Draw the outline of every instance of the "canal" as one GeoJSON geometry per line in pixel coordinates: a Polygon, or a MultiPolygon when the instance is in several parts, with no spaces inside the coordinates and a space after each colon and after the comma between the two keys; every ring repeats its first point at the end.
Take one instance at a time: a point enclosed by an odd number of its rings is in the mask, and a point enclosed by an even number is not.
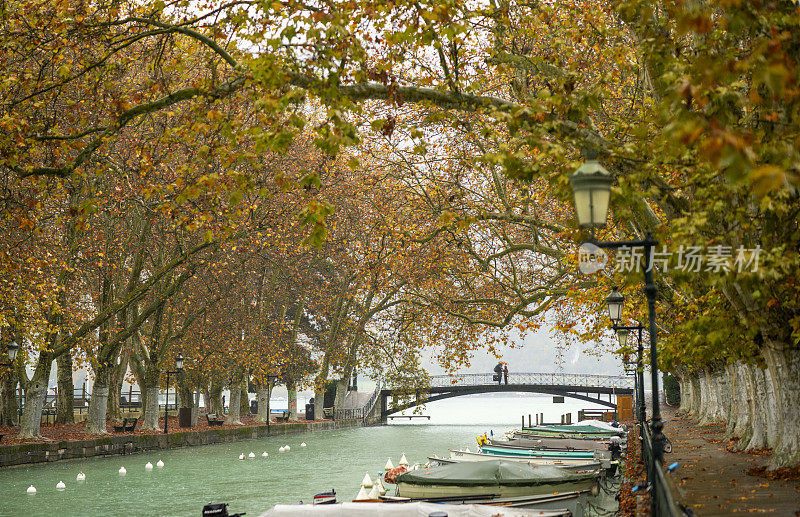
{"type": "Polygon", "coordinates": [[[464,396],[431,404],[421,413],[431,416],[431,421],[310,433],[141,454],[70,461],[0,470],[1,515],[54,516],[115,516],[120,515],[199,516],[204,503],[229,502],[231,511],[256,516],[277,503],[311,502],[313,494],[335,488],[341,500],[350,500],[355,496],[366,471],[374,478],[390,456],[395,465],[404,452],[411,463],[424,463],[429,455],[449,455],[448,448],[476,448],[475,436],[491,430],[496,434],[519,426],[520,414],[543,412],[549,421],[570,410],[574,420],[577,409],[593,407],[580,401],[552,404],[552,397],[464,396]],[[162,468],[145,469],[146,462],[156,464],[159,459],[166,465],[162,468]],[[86,482],[78,483],[75,476],[80,472],[86,473],[86,482]],[[34,484],[38,493],[29,496],[25,489],[34,484]],[[239,460],[239,454],[256,454],[254,459],[239,460]],[[56,484],[63,479],[66,490],[56,491],[56,484]],[[291,447],[290,452],[277,452],[283,444],[291,447]],[[117,474],[123,465],[128,472],[124,475],[117,474]]]}

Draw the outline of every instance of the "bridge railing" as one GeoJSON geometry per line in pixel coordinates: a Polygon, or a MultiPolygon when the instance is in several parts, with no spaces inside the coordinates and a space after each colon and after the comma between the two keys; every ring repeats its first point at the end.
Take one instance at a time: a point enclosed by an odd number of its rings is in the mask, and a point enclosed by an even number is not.
{"type": "MultiPolygon", "coordinates": [[[[633,380],[627,376],[616,376],[589,374],[555,373],[521,373],[509,372],[508,379],[508,385],[541,385],[574,386],[592,388],[633,388],[633,380]]],[[[472,373],[465,374],[433,376],[429,377],[429,387],[473,386],[495,384],[499,383],[493,379],[493,373],[472,373]]]]}

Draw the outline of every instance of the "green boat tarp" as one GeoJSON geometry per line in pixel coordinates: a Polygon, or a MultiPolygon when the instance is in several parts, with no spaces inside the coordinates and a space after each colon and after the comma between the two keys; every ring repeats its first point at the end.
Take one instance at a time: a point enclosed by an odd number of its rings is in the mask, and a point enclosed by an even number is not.
{"type": "Polygon", "coordinates": [[[522,431],[527,431],[551,433],[585,434],[595,434],[612,436],[622,433],[622,429],[614,431],[590,425],[549,425],[545,426],[523,427],[522,431]]]}
{"type": "Polygon", "coordinates": [[[545,484],[577,482],[595,478],[597,473],[577,473],[550,466],[532,466],[524,463],[502,460],[488,460],[490,461],[470,462],[449,464],[430,468],[413,470],[402,474],[397,478],[398,483],[404,483],[416,485],[498,486],[529,486],[545,484]]]}

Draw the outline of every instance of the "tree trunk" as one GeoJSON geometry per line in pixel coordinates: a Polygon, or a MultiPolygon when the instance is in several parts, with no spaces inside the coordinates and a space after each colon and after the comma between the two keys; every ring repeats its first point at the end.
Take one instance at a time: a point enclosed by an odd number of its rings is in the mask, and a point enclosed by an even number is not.
{"type": "Polygon", "coordinates": [[[240,419],[241,382],[241,377],[240,380],[230,386],[230,393],[229,412],[225,423],[229,425],[243,425],[240,419]]]}
{"type": "Polygon", "coordinates": [[[194,392],[194,396],[193,400],[191,418],[191,427],[193,428],[198,425],[199,413],[200,394],[201,394],[199,389],[194,392]]]}
{"type": "Polygon", "coordinates": [[[27,384],[25,388],[25,404],[20,425],[20,430],[19,437],[25,439],[40,439],[41,418],[47,392],[50,372],[53,360],[52,356],[47,353],[42,353],[39,357],[32,379],[27,384]]]}
{"type": "Polygon", "coordinates": [[[335,408],[340,409],[344,408],[345,399],[347,395],[347,389],[349,382],[349,377],[344,378],[335,380],[335,398],[334,404],[335,408]]]}
{"type": "Polygon", "coordinates": [[[222,394],[223,388],[222,386],[212,385],[209,392],[210,410],[207,407],[207,411],[217,414],[221,418],[224,414],[224,406],[222,402],[222,394]]]}
{"type": "Polygon", "coordinates": [[[249,396],[247,388],[247,380],[246,377],[242,384],[240,399],[240,415],[250,415],[250,409],[249,396]]]}
{"type": "Polygon", "coordinates": [[[314,394],[315,412],[315,418],[321,419],[325,416],[323,412],[324,406],[324,397],[328,381],[329,369],[329,354],[327,350],[325,352],[320,370],[315,380],[315,390],[314,394]]]}
{"type": "Polygon", "coordinates": [[[268,403],[271,393],[271,386],[263,386],[259,384],[257,391],[258,409],[256,419],[257,422],[266,422],[268,417],[268,403]]]}
{"type": "Polygon", "coordinates": [[[776,399],[775,409],[780,423],[779,430],[770,463],[770,467],[792,467],[800,465],[800,403],[800,351],[778,343],[769,343],[762,352],[768,365],[768,369],[771,374],[772,391],[776,399]]]}
{"type": "Polygon", "coordinates": [[[119,365],[114,365],[111,370],[109,386],[109,393],[107,415],[108,420],[115,422],[121,422],[124,417],[121,405],[122,387],[125,375],[128,368],[128,361],[127,356],[123,354],[119,365]]]}
{"type": "Polygon", "coordinates": [[[159,378],[160,372],[157,366],[150,363],[145,365],[145,370],[142,381],[143,385],[141,388],[144,399],[143,403],[142,426],[142,430],[157,431],[160,429],[159,422],[160,413],[158,400],[159,394],[159,378]]]}
{"type": "Polygon", "coordinates": [[[56,423],[61,424],[74,424],[74,401],[73,397],[74,389],[71,352],[67,351],[59,356],[56,361],[57,367],[57,399],[56,404],[57,410],[56,423]]]}
{"type": "Polygon", "coordinates": [[[8,370],[0,376],[0,425],[12,426],[17,424],[18,412],[18,400],[16,392],[17,379],[13,371],[8,370]]]}
{"type": "Polygon", "coordinates": [[[86,428],[85,432],[88,434],[107,434],[106,422],[108,398],[109,394],[109,384],[111,373],[111,367],[102,364],[97,367],[95,372],[96,376],[92,391],[92,395],[89,406],[86,428]]]}
{"type": "Polygon", "coordinates": [[[293,381],[286,382],[288,403],[289,418],[295,421],[298,417],[298,408],[296,383],[293,381]]]}

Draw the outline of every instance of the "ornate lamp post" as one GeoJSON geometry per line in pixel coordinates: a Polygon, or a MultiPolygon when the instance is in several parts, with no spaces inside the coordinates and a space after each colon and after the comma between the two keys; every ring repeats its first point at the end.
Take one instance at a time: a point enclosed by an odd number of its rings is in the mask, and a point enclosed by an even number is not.
{"type": "MultiPolygon", "coordinates": [[[[165,411],[165,416],[164,433],[168,435],[168,405],[169,383],[170,375],[173,374],[177,375],[182,373],[184,360],[183,356],[180,353],[176,358],[175,364],[177,369],[173,370],[166,370],[166,388],[165,411]]],[[[177,385],[176,387],[176,401],[177,399],[177,385]]]]}
{"type": "MultiPolygon", "coordinates": [[[[652,412],[651,427],[653,434],[653,454],[655,462],[661,462],[663,458],[663,447],[665,440],[662,432],[663,426],[660,411],[657,387],[658,383],[657,338],[655,318],[655,301],[657,293],[657,287],[654,282],[652,267],[653,250],[658,243],[649,231],[643,240],[601,242],[594,240],[594,229],[604,227],[606,223],[612,179],[608,171],[598,163],[595,156],[587,156],[587,161],[570,176],[579,227],[590,229],[592,233],[592,242],[600,248],[607,249],[632,248],[644,248],[644,290],[648,305],[651,371],[652,379],[652,412]]],[[[613,323],[620,321],[614,319],[609,307],[609,312],[613,323]]]]}
{"type": "MultiPolygon", "coordinates": [[[[14,339],[7,346],[7,356],[9,359],[9,363],[0,363],[0,367],[1,366],[13,367],[14,362],[17,356],[19,350],[19,346],[14,339]]],[[[22,413],[22,409],[21,388],[18,403],[18,422],[21,421],[22,413]]]]}
{"type": "Polygon", "coordinates": [[[17,356],[18,351],[20,346],[13,340],[7,345],[7,355],[9,359],[9,362],[0,364],[0,366],[12,366],[17,356]]]}

